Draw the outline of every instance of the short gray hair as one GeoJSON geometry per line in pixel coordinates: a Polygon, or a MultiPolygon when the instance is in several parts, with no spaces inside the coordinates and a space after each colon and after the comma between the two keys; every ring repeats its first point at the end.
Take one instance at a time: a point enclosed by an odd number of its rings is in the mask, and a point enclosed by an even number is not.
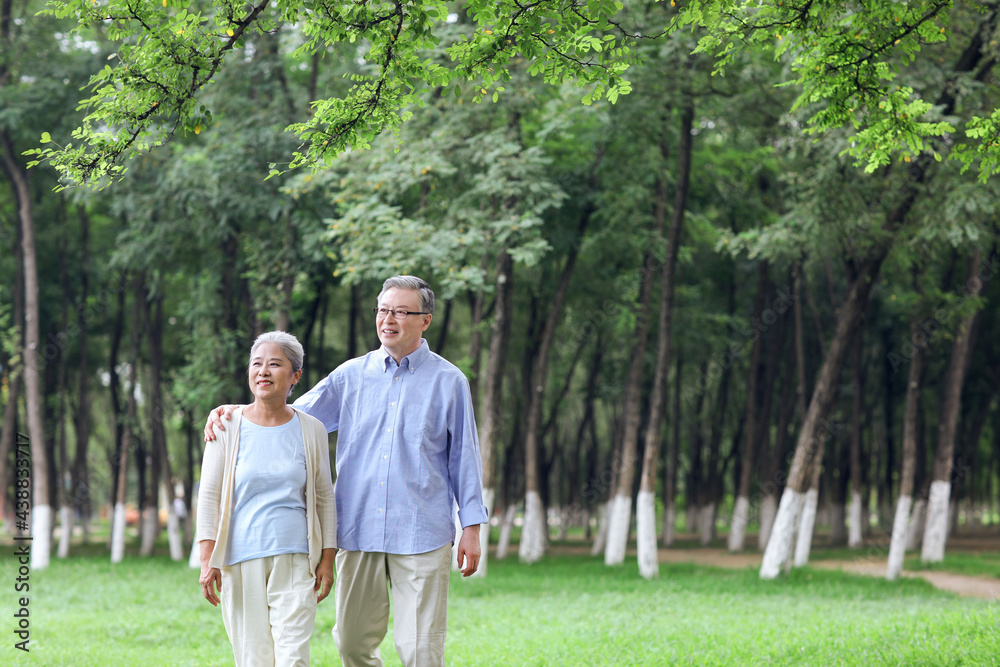
{"type": "Polygon", "coordinates": [[[434,314],[435,296],[428,283],[419,277],[408,275],[398,275],[387,279],[383,284],[382,289],[378,295],[376,306],[380,303],[382,297],[386,291],[393,288],[417,291],[420,299],[420,308],[422,312],[434,314]]]}
{"type": "Polygon", "coordinates": [[[253,359],[255,353],[260,346],[267,343],[271,343],[276,344],[280,348],[292,365],[293,373],[302,370],[305,356],[303,347],[294,335],[278,330],[263,333],[258,336],[252,346],[248,362],[253,359]]]}

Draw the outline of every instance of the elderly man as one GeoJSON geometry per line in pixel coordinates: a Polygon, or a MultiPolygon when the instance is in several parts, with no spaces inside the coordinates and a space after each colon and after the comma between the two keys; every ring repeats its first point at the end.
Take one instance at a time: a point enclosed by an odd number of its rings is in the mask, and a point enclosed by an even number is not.
{"type": "MultiPolygon", "coordinates": [[[[424,280],[411,276],[395,276],[385,281],[374,311],[380,348],[342,364],[294,403],[295,407],[320,420],[330,432],[338,431],[336,462],[337,543],[335,596],[337,619],[333,632],[344,665],[382,665],[378,648],[388,629],[390,589],[395,608],[394,643],[403,665],[443,665],[451,547],[455,533],[453,508],[456,501],[462,530],[457,552],[458,564],[465,577],[477,571],[480,557],[479,527],[489,519],[482,498],[482,470],[469,383],[461,370],[430,350],[422,335],[432,321],[435,295],[424,280]]],[[[211,427],[229,407],[214,410],[206,427],[206,438],[212,437],[211,427]]]]}

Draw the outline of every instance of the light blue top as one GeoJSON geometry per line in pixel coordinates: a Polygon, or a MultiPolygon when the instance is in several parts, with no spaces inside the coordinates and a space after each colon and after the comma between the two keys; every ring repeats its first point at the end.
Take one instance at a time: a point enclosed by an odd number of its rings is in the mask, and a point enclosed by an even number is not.
{"type": "Polygon", "coordinates": [[[305,496],[307,473],[302,429],[297,413],[287,424],[274,427],[259,426],[246,418],[241,419],[239,446],[236,463],[233,493],[233,509],[225,565],[231,565],[255,558],[292,553],[309,553],[308,547],[305,496]]]}
{"type": "Polygon", "coordinates": [[[461,527],[487,522],[487,510],[482,501],[482,473],[480,453],[469,384],[461,370],[430,350],[424,339],[419,348],[397,364],[383,347],[344,363],[294,403],[295,407],[323,422],[328,431],[338,430],[335,490],[339,548],[354,551],[415,554],[431,551],[453,542],[456,533],[454,511],[456,501],[461,527]]]}

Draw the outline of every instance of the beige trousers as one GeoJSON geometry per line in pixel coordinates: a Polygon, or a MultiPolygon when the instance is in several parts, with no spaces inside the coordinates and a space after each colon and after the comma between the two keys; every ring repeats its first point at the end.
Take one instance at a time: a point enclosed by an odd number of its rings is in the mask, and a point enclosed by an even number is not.
{"type": "Polygon", "coordinates": [[[250,560],[221,568],[222,578],[221,603],[225,627],[233,648],[236,667],[307,667],[309,663],[309,641],[314,627],[316,607],[315,578],[310,575],[308,554],[284,554],[250,560]]]}
{"type": "Polygon", "coordinates": [[[382,666],[379,646],[387,631],[390,611],[389,586],[394,607],[393,639],[400,659],[406,667],[443,667],[447,616],[447,602],[452,546],[447,545],[431,552],[415,555],[338,551],[336,558],[336,624],[332,630],[344,667],[382,666]]]}

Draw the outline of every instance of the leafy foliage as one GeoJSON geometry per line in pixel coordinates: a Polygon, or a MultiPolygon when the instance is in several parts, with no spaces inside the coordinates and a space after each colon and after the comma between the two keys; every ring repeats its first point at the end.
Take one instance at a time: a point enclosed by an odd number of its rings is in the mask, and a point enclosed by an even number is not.
{"type": "MultiPolygon", "coordinates": [[[[610,20],[622,5],[617,0],[559,1],[524,5],[512,0],[497,2],[474,0],[463,8],[475,28],[440,52],[437,28],[459,19],[442,0],[399,2],[344,3],[304,0],[273,5],[267,0],[249,6],[228,0],[210,3],[187,0],[166,0],[162,2],[53,0],[46,13],[78,19],[80,32],[94,25],[107,25],[107,36],[120,44],[108,58],[116,63],[105,65],[90,81],[91,96],[80,103],[89,112],[72,136],[78,143],[31,150],[36,163],[49,161],[70,181],[98,185],[122,177],[127,160],[168,142],[180,130],[198,134],[212,123],[212,110],[201,101],[202,90],[214,79],[232,50],[246,50],[250,36],[290,31],[301,44],[292,57],[324,56],[340,44],[354,44],[353,58],[369,66],[368,71],[350,75],[351,85],[345,94],[312,101],[308,119],[288,125],[301,141],[287,167],[328,165],[346,148],[366,148],[382,130],[397,131],[426,90],[469,82],[475,85],[473,100],[478,102],[491,93],[495,102],[514,62],[527,61],[530,72],[551,83],[573,80],[591,87],[584,100],[615,99],[631,89],[621,77],[630,62],[632,37],[610,20]]],[[[274,164],[272,175],[282,171],[274,164]]]]}
{"type": "MultiPolygon", "coordinates": [[[[885,0],[870,0],[859,2],[735,2],[731,0],[694,0],[686,4],[671,25],[671,29],[707,29],[708,34],[700,38],[696,51],[714,55],[721,75],[744,49],[767,49],[790,66],[793,74],[783,85],[794,85],[801,90],[793,109],[809,109],[808,133],[820,133],[843,127],[854,129],[852,141],[844,150],[869,172],[890,163],[896,154],[908,161],[927,149],[940,159],[937,149],[928,145],[928,138],[947,139],[958,129],[953,119],[941,116],[940,99],[927,100],[910,85],[900,84],[905,72],[924,50],[943,44],[949,37],[953,3],[949,0],[925,0],[902,3],[885,0]]],[[[997,141],[1000,118],[995,111],[986,117],[974,116],[966,121],[965,135],[974,142],[957,148],[952,154],[966,169],[978,161],[981,181],[1000,171],[1000,152],[997,141]]],[[[997,9],[983,7],[984,18],[976,39],[988,41],[996,28],[997,9]]]]}

